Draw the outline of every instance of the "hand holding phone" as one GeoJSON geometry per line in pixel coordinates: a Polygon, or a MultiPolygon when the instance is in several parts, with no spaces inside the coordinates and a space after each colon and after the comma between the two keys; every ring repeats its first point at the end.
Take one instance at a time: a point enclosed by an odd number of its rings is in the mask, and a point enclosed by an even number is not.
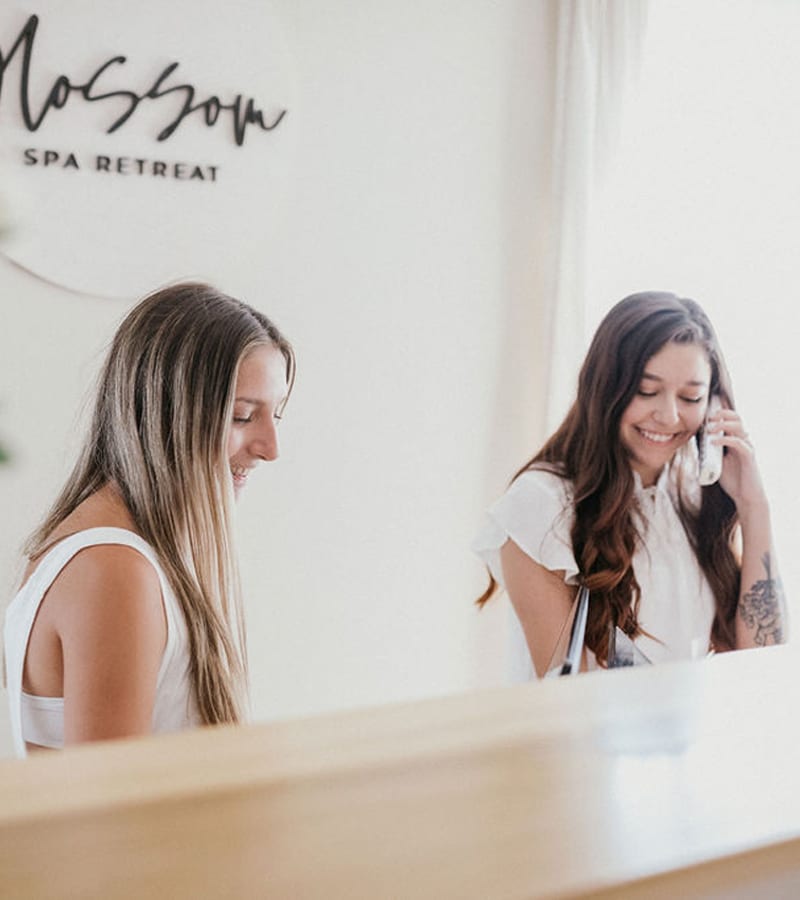
{"type": "Polygon", "coordinates": [[[706,418],[699,441],[699,482],[701,486],[708,486],[717,482],[721,476],[723,456],[723,448],[719,445],[712,442],[712,436],[708,430],[708,420],[722,408],[720,398],[716,395],[712,395],[709,400],[706,418]]]}

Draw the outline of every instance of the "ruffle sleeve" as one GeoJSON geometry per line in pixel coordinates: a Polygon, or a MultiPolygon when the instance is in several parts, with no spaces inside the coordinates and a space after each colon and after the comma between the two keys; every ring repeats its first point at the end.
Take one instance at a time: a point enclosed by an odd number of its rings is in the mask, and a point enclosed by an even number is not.
{"type": "Polygon", "coordinates": [[[578,572],[573,553],[570,536],[573,515],[570,483],[550,472],[539,470],[528,470],[519,476],[506,491],[487,511],[482,526],[472,544],[472,549],[486,564],[496,581],[504,586],[499,551],[509,537],[533,560],[549,570],[558,571],[563,570],[566,584],[576,584],[578,572]]]}

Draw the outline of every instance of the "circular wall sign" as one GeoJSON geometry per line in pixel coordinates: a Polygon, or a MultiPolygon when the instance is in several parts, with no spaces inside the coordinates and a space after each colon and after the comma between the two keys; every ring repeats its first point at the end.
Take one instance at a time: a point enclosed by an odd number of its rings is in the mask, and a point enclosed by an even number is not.
{"type": "Polygon", "coordinates": [[[5,194],[12,226],[0,246],[5,255],[39,277],[76,291],[106,296],[130,297],[187,273],[205,270],[214,254],[234,255],[244,265],[259,256],[286,197],[291,165],[293,76],[280,24],[268,2],[226,6],[204,0],[163,4],[146,14],[141,7],[117,0],[100,3],[38,3],[34,14],[15,5],[0,13],[0,190],[5,194]]]}

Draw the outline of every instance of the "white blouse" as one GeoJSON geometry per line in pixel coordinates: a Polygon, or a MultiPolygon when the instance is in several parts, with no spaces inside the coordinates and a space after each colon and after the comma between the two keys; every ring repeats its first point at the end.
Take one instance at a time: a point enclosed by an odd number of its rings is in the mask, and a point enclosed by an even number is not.
{"type": "MultiPolygon", "coordinates": [[[[638,618],[641,627],[654,638],[640,635],[634,642],[651,662],[697,658],[708,653],[715,608],[712,590],[699,565],[677,511],[676,487],[670,469],[666,466],[655,486],[643,489],[637,472],[635,489],[643,519],[639,527],[641,537],[633,557],[634,573],[642,591],[638,618]]],[[[528,470],[519,476],[490,508],[472,547],[487,565],[496,581],[505,587],[499,551],[509,537],[535,561],[549,570],[563,570],[566,584],[577,584],[578,569],[573,553],[570,536],[574,513],[571,483],[550,472],[539,470],[528,470]]],[[[520,622],[514,617],[511,640],[511,661],[512,681],[536,678],[520,622]]],[[[590,667],[597,666],[592,657],[590,667]]]]}

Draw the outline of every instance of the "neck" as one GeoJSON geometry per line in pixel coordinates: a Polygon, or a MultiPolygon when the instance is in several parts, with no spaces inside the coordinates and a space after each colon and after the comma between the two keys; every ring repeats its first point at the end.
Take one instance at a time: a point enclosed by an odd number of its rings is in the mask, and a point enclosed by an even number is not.
{"type": "Polygon", "coordinates": [[[656,485],[663,471],[663,467],[659,469],[646,468],[635,466],[632,468],[639,476],[643,488],[648,488],[656,485]]]}

